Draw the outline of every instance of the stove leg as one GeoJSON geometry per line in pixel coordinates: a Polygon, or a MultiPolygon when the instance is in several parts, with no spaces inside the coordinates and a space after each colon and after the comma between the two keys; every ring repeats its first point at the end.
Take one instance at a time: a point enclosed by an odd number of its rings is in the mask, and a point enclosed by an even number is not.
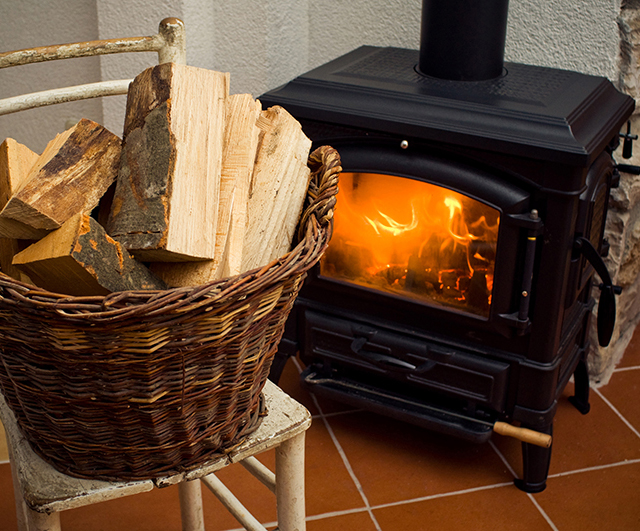
{"type": "Polygon", "coordinates": [[[581,359],[578,364],[574,372],[574,396],[569,397],[570,403],[584,415],[590,411],[589,396],[589,382],[588,367],[585,359],[581,359]]]}
{"type": "MultiPolygon", "coordinates": [[[[549,469],[551,454],[551,448],[545,448],[527,443],[522,443],[523,467],[523,478],[514,480],[515,485],[522,491],[530,493],[537,493],[543,491],[546,487],[546,481],[549,469]]],[[[552,434],[552,424],[545,428],[535,427],[529,427],[543,433],[552,434]]]]}

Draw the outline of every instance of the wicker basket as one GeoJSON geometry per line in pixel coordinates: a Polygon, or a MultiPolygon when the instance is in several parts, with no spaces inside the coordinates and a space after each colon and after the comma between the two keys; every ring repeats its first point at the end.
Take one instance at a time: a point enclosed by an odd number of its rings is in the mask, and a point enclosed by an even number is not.
{"type": "Polygon", "coordinates": [[[313,173],[295,246],[289,253],[262,268],[201,286],[160,291],[117,292],[104,297],[73,297],[47,292],[0,274],[0,387],[21,428],[36,452],[61,472],[80,477],[111,480],[157,478],[193,469],[232,447],[257,427],[261,394],[287,318],[307,271],[320,259],[330,239],[340,161],[336,150],[325,145],[312,153],[308,162],[313,173]]]}

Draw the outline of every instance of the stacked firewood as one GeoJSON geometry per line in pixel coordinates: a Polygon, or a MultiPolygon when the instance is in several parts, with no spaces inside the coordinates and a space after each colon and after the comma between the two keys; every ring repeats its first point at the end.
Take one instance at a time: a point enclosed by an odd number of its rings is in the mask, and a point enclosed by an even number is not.
{"type": "Polygon", "coordinates": [[[52,140],[40,156],[10,138],[0,145],[0,267],[5,274],[50,291],[72,295],[103,295],[116,291],[191,286],[234,275],[266,264],[288,251],[300,215],[310,178],[307,160],[311,143],[296,120],[279,106],[263,110],[259,101],[246,94],[229,95],[229,74],[169,62],[143,71],[130,85],[122,140],[95,122],[84,119],[52,140]]]}

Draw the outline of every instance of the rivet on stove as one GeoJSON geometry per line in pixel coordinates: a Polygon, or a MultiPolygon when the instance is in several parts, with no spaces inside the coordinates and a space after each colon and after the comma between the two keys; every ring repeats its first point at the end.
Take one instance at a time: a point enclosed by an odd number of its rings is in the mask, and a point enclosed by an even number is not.
{"type": "Polygon", "coordinates": [[[402,140],[400,143],[400,147],[403,149],[407,149],[409,146],[409,144],[407,140],[402,140]]]}

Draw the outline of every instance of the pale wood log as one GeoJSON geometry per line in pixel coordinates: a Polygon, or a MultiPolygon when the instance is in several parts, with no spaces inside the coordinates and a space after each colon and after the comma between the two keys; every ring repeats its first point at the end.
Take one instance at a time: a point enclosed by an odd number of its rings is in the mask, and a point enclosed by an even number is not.
{"type": "Polygon", "coordinates": [[[87,214],[78,214],[70,219],[60,228],[16,255],[13,262],[16,267],[24,271],[38,286],[53,292],[78,296],[89,295],[104,295],[117,291],[156,289],[165,289],[164,283],[152,275],[146,267],[133,259],[116,241],[109,237],[101,226],[87,214]]]}
{"type": "MultiPolygon", "coordinates": [[[[271,237],[266,252],[266,263],[283,255],[290,250],[292,240],[301,215],[308,188],[311,175],[308,165],[304,162],[298,159],[294,159],[289,174],[288,185],[286,189],[286,199],[283,205],[282,211],[278,215],[278,225],[276,228],[275,236],[271,237]]],[[[306,142],[303,142],[303,147],[300,152],[308,154],[308,146],[306,142]]]]}
{"type": "Polygon", "coordinates": [[[29,283],[33,283],[26,273],[15,267],[12,263],[14,256],[26,248],[30,242],[23,240],[18,240],[10,238],[0,238],[0,270],[7,275],[22,282],[29,283]]]}
{"type": "Polygon", "coordinates": [[[146,70],[134,79],[129,89],[125,121],[123,153],[113,205],[107,231],[142,261],[181,261],[213,259],[215,255],[215,242],[224,133],[225,101],[228,94],[229,74],[172,63],[167,63],[146,70]]]}
{"type": "Polygon", "coordinates": [[[218,276],[229,276],[239,274],[241,270],[242,251],[246,222],[248,197],[258,144],[260,131],[257,124],[262,108],[259,100],[254,100],[248,95],[235,95],[228,108],[229,128],[226,133],[225,155],[223,165],[223,182],[229,188],[232,182],[234,186],[232,203],[227,204],[224,215],[228,215],[229,229],[226,235],[219,232],[217,242],[222,252],[220,264],[221,269],[218,276]]]}
{"type": "Polygon", "coordinates": [[[286,190],[291,180],[299,178],[300,163],[306,165],[311,142],[304,134],[299,123],[283,107],[275,106],[262,112],[257,124],[261,131],[261,137],[253,173],[247,210],[247,223],[245,231],[242,265],[241,270],[246,271],[267,263],[272,254],[274,244],[273,240],[280,232],[284,211],[288,206],[286,192],[282,194],[282,189],[286,190]]]}
{"type": "MultiPolygon", "coordinates": [[[[21,188],[13,195],[0,213],[0,218],[16,220],[38,230],[50,231],[58,228],[71,217],[77,214],[94,208],[116,177],[121,151],[121,142],[118,137],[93,121],[82,119],[73,127],[56,136],[47,146],[35,164],[21,188]]],[[[31,238],[30,234],[15,237],[31,238]]]]}
{"type": "MultiPolygon", "coordinates": [[[[0,146],[0,211],[4,207],[11,197],[22,185],[26,180],[31,169],[35,164],[38,158],[38,154],[11,138],[7,138],[0,146]]],[[[26,244],[11,237],[0,237],[0,270],[11,277],[24,282],[30,282],[29,278],[22,272],[12,265],[13,255],[25,248],[26,244]]],[[[4,225],[4,233],[11,235],[15,232],[22,234],[30,228],[15,220],[4,220],[0,218],[0,225],[4,225]]]]}
{"type": "MultiPolygon", "coordinates": [[[[0,212],[4,208],[11,198],[23,185],[27,181],[30,172],[37,162],[39,155],[13,139],[7,138],[0,146],[0,212]]],[[[33,228],[19,221],[0,217],[0,237],[14,239],[18,238],[33,239],[38,239],[46,235],[47,231],[33,228]]]]}
{"type": "Polygon", "coordinates": [[[151,270],[171,287],[193,286],[240,273],[242,248],[246,218],[247,198],[258,142],[259,130],[256,123],[261,111],[261,103],[248,94],[237,94],[228,97],[227,102],[225,134],[220,186],[220,195],[214,259],[200,262],[178,263],[163,262],[151,264],[151,270]]]}

